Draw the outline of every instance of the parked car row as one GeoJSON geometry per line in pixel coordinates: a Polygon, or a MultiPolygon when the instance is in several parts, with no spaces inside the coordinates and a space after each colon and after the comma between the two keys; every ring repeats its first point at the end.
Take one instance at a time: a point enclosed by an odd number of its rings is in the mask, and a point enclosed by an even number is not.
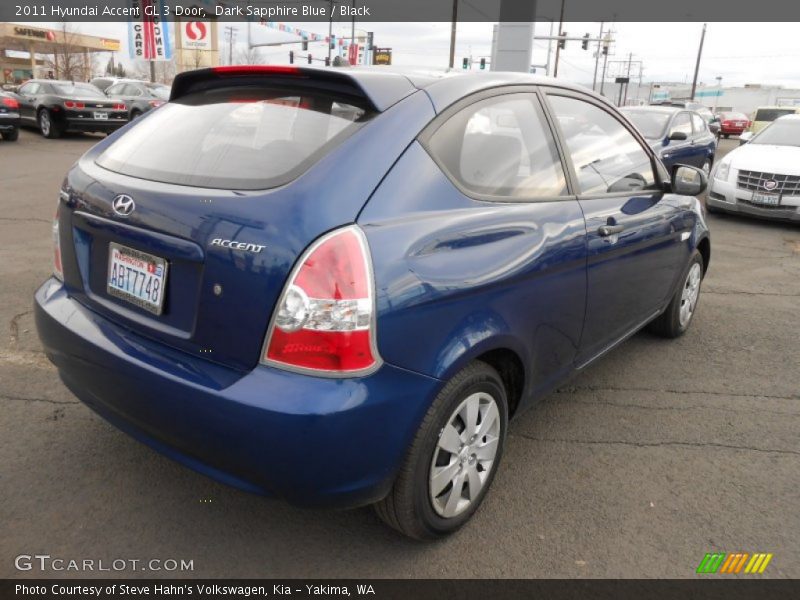
{"type": "Polygon", "coordinates": [[[0,127],[4,139],[16,139],[18,126],[37,128],[45,138],[57,138],[68,132],[99,132],[108,134],[148,111],[165,103],[169,98],[169,86],[132,80],[118,80],[104,92],[92,83],[44,79],[33,79],[20,86],[16,92],[3,92],[0,101],[4,107],[0,117],[3,123],[0,127]],[[16,119],[15,125],[5,125],[16,119]]]}

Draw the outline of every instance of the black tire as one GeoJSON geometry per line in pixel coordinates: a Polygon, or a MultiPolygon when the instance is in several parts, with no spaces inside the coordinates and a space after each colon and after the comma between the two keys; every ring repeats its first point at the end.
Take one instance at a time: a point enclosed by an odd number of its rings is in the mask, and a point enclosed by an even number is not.
{"type": "Polygon", "coordinates": [[[409,537],[419,540],[430,540],[450,534],[465,524],[480,506],[496,475],[502,456],[508,421],[508,413],[506,391],[500,377],[495,369],[483,362],[475,361],[456,374],[439,393],[424,417],[391,490],[385,498],[374,505],[378,516],[388,525],[409,537]],[[451,518],[441,517],[434,507],[429,494],[429,482],[430,470],[439,439],[454,412],[465,399],[476,392],[485,392],[494,399],[498,409],[500,426],[498,447],[486,480],[480,491],[463,512],[451,518]]]}
{"type": "Polygon", "coordinates": [[[130,114],[129,120],[132,121],[142,115],[142,112],[138,110],[132,110],[130,114]]]}
{"type": "Polygon", "coordinates": [[[704,264],[702,256],[699,251],[695,250],[681,276],[680,283],[676,290],[674,295],[665,311],[648,325],[649,331],[666,338],[676,338],[684,334],[689,328],[696,313],[704,271],[704,264]],[[681,322],[681,308],[684,303],[684,290],[690,284],[689,279],[695,265],[699,265],[699,275],[700,279],[697,285],[697,297],[687,321],[681,322]]]}
{"type": "Polygon", "coordinates": [[[17,141],[19,136],[19,129],[15,127],[15,128],[10,131],[1,133],[3,140],[8,141],[17,141]]]}
{"type": "Polygon", "coordinates": [[[723,134],[723,136],[725,139],[729,139],[730,135],[731,134],[723,134]]]}
{"type": "Polygon", "coordinates": [[[61,126],[53,119],[52,115],[48,109],[44,108],[39,110],[37,117],[37,121],[39,125],[39,129],[43,136],[49,139],[55,139],[61,137],[63,133],[61,126]]]}

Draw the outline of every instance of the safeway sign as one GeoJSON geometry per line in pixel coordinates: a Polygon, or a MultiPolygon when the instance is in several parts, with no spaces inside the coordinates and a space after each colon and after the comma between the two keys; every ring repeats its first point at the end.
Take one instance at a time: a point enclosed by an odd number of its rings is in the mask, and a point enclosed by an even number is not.
{"type": "Polygon", "coordinates": [[[211,35],[211,26],[209,22],[199,21],[186,21],[181,24],[182,34],[182,47],[190,49],[208,50],[212,50],[211,35]]]}
{"type": "Polygon", "coordinates": [[[172,59],[173,50],[169,23],[166,18],[168,12],[164,5],[165,0],[131,0],[131,5],[135,10],[138,6],[137,14],[142,15],[129,23],[129,37],[128,41],[130,58],[135,59],[163,61],[172,59]]]}

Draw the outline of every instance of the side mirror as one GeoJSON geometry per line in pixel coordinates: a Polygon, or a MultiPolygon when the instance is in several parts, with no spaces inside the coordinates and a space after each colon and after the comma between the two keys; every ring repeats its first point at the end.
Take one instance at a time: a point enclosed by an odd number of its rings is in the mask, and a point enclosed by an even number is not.
{"type": "Polygon", "coordinates": [[[674,131],[669,134],[668,140],[683,141],[688,139],[688,135],[684,132],[674,131]]]}
{"type": "Polygon", "coordinates": [[[753,138],[754,134],[752,131],[746,131],[741,134],[739,138],[739,145],[743,145],[747,143],[753,138]]]}
{"type": "Polygon", "coordinates": [[[685,165],[674,165],[672,173],[672,192],[676,194],[690,196],[697,196],[706,190],[708,181],[705,173],[698,168],[685,165]]]}

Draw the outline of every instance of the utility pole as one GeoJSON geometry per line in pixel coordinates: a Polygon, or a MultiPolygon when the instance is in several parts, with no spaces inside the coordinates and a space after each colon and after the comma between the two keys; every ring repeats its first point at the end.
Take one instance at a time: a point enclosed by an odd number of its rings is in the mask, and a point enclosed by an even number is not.
{"type": "MultiPolygon", "coordinates": [[[[563,35],[562,27],[563,29],[563,24],[565,8],[565,0],[561,0],[560,20],[559,22],[558,35],[561,36],[563,35]]],[[[554,68],[553,77],[558,77],[558,69],[560,53],[560,45],[557,45],[556,48],[555,63],[554,68]]]]}
{"type": "Polygon", "coordinates": [[[546,67],[546,75],[550,77],[551,57],[552,53],[553,33],[554,22],[550,19],[549,35],[550,39],[548,41],[548,47],[546,67]]]}
{"type": "Polygon", "coordinates": [[[599,58],[601,54],[601,48],[603,33],[604,22],[601,22],[600,26],[600,30],[595,59],[595,65],[593,79],[593,83],[592,90],[595,91],[599,62],[599,58]]]}
{"type": "Polygon", "coordinates": [[[328,52],[327,56],[328,60],[328,64],[330,64],[331,58],[331,47],[332,31],[333,9],[334,1],[330,0],[329,5],[329,24],[328,47],[328,52]]]}
{"type": "Polygon", "coordinates": [[[632,58],[632,53],[633,52],[629,53],[629,58],[627,68],[627,72],[626,76],[627,82],[623,85],[625,85],[625,90],[623,102],[622,106],[624,106],[627,101],[628,89],[630,78],[630,74],[632,58]]]}
{"type": "Polygon", "coordinates": [[[453,0],[453,6],[451,28],[450,46],[449,67],[450,69],[454,68],[455,52],[456,32],[457,28],[458,6],[458,0],[453,0]]]}
{"type": "Polygon", "coordinates": [[[701,38],[698,51],[691,92],[691,101],[694,101],[695,97],[698,76],[700,63],[703,49],[704,39],[706,31],[707,24],[705,22],[702,29],[701,38]]]}
{"type": "Polygon", "coordinates": [[[156,82],[155,65],[155,60],[151,60],[149,61],[150,73],[150,81],[154,83],[156,82]]]}
{"type": "Polygon", "coordinates": [[[235,37],[236,33],[236,29],[231,26],[225,26],[225,34],[228,39],[229,43],[229,59],[228,64],[231,65],[233,64],[233,59],[232,55],[233,51],[233,44],[235,37]]]}
{"type": "Polygon", "coordinates": [[[355,0],[351,0],[351,5],[353,9],[352,13],[351,28],[351,45],[354,45],[355,37],[355,0]]]}
{"type": "Polygon", "coordinates": [[[606,73],[608,56],[609,49],[604,52],[604,57],[602,75],[600,87],[600,94],[603,95],[605,81],[606,77],[606,73]]]}

